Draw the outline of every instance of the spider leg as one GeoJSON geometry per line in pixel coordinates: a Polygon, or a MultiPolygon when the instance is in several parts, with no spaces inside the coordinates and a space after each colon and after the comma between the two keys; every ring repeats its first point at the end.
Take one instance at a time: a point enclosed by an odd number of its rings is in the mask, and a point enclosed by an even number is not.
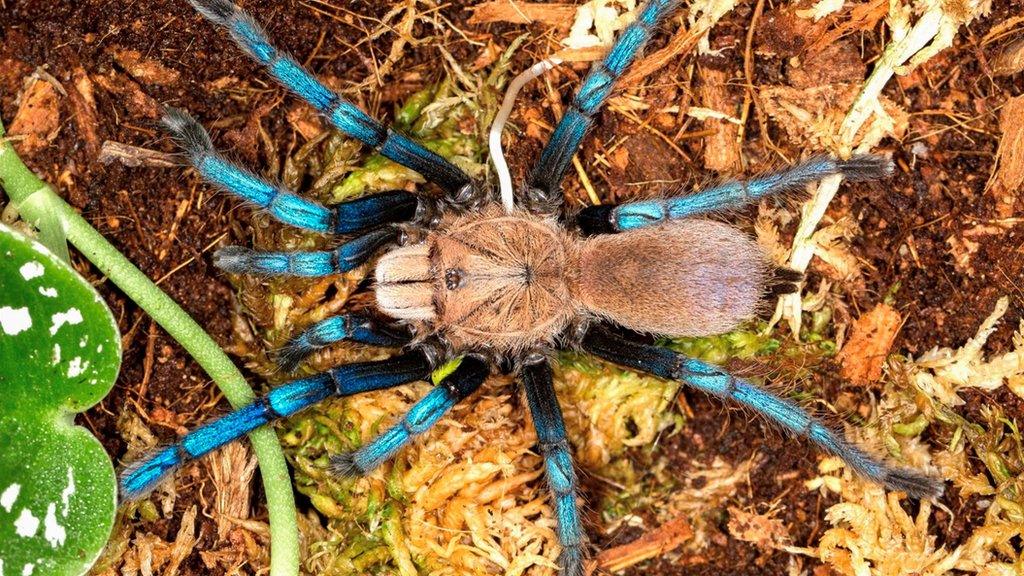
{"type": "Polygon", "coordinates": [[[472,186],[469,178],[464,172],[435,153],[428,150],[421,145],[375,121],[361,110],[326,87],[289,55],[271,44],[265,32],[252,17],[229,0],[189,0],[194,8],[212,22],[225,28],[238,45],[250,56],[265,67],[277,81],[313,106],[339,130],[372,147],[384,156],[423,175],[427,179],[438,184],[456,197],[470,196],[472,186]]]}
{"type": "Polygon", "coordinates": [[[551,366],[546,359],[538,363],[525,366],[522,372],[522,378],[541,452],[544,458],[547,477],[558,527],[557,533],[562,549],[559,560],[562,576],[583,576],[583,546],[585,540],[577,504],[577,482],[562,415],[553,386],[551,366]]]}
{"type": "Polygon", "coordinates": [[[412,336],[404,326],[381,325],[372,318],[355,314],[341,314],[324,319],[314,324],[289,340],[277,353],[277,363],[283,370],[293,371],[304,358],[316,351],[337,342],[344,340],[377,346],[388,347],[402,346],[409,343],[412,336]]]}
{"type": "Polygon", "coordinates": [[[603,60],[591,69],[567,110],[559,122],[542,152],[540,159],[528,178],[528,193],[533,197],[528,199],[536,204],[553,204],[557,202],[560,184],[582,139],[593,122],[593,118],[611,93],[616,81],[637,56],[651,36],[655,27],[677,7],[679,0],[651,0],[639,10],[636,20],[623,31],[603,60]]]}
{"type": "Polygon", "coordinates": [[[416,214],[419,204],[415,195],[404,191],[390,191],[327,207],[315,201],[298,196],[264,180],[247,170],[231,163],[216,151],[206,130],[185,111],[168,108],[162,122],[179,145],[186,153],[190,163],[205,179],[242,199],[267,210],[277,220],[296,227],[323,233],[349,234],[383,224],[409,220],[416,214]]]}
{"type": "Polygon", "coordinates": [[[343,396],[394,387],[409,382],[428,378],[432,367],[423,352],[414,351],[385,360],[344,365],[324,373],[293,381],[276,388],[248,405],[204,425],[186,435],[176,444],[159,449],[143,459],[126,467],[120,474],[119,487],[122,500],[138,498],[150,491],[163,477],[181,465],[228,443],[265,424],[291,415],[331,396],[343,396]]]}
{"type": "Polygon", "coordinates": [[[943,492],[942,481],[911,469],[893,467],[870,455],[827,427],[797,405],[747,381],[734,377],[720,368],[662,347],[641,343],[617,333],[606,326],[598,326],[591,329],[582,342],[583,349],[603,359],[664,378],[681,381],[703,391],[726,399],[735,400],[793,433],[807,437],[825,451],[841,458],[854,470],[863,476],[892,490],[900,490],[916,498],[937,497],[943,492]]]}
{"type": "Polygon", "coordinates": [[[773,194],[802,189],[808,184],[826,177],[839,174],[852,182],[877,179],[889,176],[893,170],[893,163],[882,155],[855,155],[846,161],[824,156],[815,157],[784,170],[760,176],[747,181],[730,181],[701,191],[691,195],[613,205],[588,206],[577,215],[577,222],[584,233],[591,234],[620,232],[654,225],[716,211],[735,208],[773,194]]]}
{"type": "Polygon", "coordinates": [[[368,232],[345,243],[333,250],[285,252],[258,251],[238,246],[228,246],[217,251],[214,255],[214,265],[228,272],[263,275],[282,275],[318,277],[347,272],[364,263],[384,246],[397,241],[400,234],[400,229],[388,226],[368,232]]]}
{"type": "Polygon", "coordinates": [[[476,356],[465,356],[456,370],[446,377],[404,415],[399,422],[357,450],[336,455],[331,457],[329,470],[336,475],[349,477],[366,475],[392,457],[417,436],[427,431],[460,401],[479,388],[489,374],[489,367],[486,362],[476,356]]]}

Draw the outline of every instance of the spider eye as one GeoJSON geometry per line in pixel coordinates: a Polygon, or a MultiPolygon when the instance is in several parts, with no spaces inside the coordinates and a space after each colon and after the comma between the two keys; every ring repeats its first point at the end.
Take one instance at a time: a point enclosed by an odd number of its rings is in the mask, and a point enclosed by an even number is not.
{"type": "Polygon", "coordinates": [[[454,290],[460,286],[461,286],[463,278],[463,273],[460,269],[454,268],[450,268],[445,271],[445,285],[448,290],[454,290]]]}

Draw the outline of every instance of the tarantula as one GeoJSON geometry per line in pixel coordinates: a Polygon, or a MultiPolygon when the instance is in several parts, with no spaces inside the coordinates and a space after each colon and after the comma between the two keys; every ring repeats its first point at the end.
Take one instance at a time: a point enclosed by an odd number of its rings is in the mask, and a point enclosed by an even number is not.
{"type": "Polygon", "coordinates": [[[164,122],[198,172],[216,185],[266,210],[281,222],[321,233],[353,236],[336,250],[313,252],[260,252],[235,246],[219,250],[214,262],[226,271],[268,275],[322,276],[348,271],[379,255],[375,272],[376,307],[393,322],[347,313],[319,322],[292,339],[281,353],[281,364],[290,370],[312,351],[342,340],[404,348],[404,353],[386,360],[345,365],[280,386],[257,401],[200,428],[123,471],[119,485],[123,498],[139,498],[173,469],[261,426],[331,397],[383,389],[426,378],[439,363],[461,355],[461,364],[389,429],[357,451],[332,456],[329,470],[338,475],[365,475],[429,428],[457,403],[475,392],[497,364],[516,372],[524,388],[544,461],[563,551],[559,560],[564,574],[581,575],[585,541],[577,505],[577,483],[560,408],[553,389],[549,353],[561,349],[577,349],[630,368],[681,381],[709,393],[738,402],[845,460],[857,472],[888,487],[920,498],[940,494],[941,482],[913,470],[891,467],[848,442],[793,403],[714,366],[653,344],[643,334],[665,336],[709,335],[724,332],[757,313],[770,295],[796,290],[802,275],[770,264],[758,245],[732,226],[697,217],[788,190],[836,173],[854,181],[885,177],[893,168],[886,158],[864,154],[844,161],[818,156],[789,169],[743,182],[727,182],[691,195],[587,208],[569,215],[561,206],[560,184],[574,153],[615,83],[677,1],[652,0],[641,8],[602,62],[593,67],[554,132],[519,195],[519,207],[501,206],[487,189],[441,157],[375,121],[323,85],[288,55],[275,48],[252,18],[228,0],[190,0],[207,19],[226,28],[235,41],[279,81],[329,119],[337,129],[375,148],[380,154],[419,173],[445,190],[440,199],[395,190],[327,207],[284,190],[223,159],[202,127],[184,112],[169,110],[164,122]]]}

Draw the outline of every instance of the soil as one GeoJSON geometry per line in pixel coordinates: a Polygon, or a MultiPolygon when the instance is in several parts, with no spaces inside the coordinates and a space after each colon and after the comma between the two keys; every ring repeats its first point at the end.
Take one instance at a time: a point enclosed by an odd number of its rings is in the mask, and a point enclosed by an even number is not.
{"type": "MultiPolygon", "coordinates": [[[[285,116],[300,106],[275,85],[220,32],[198,18],[186,1],[126,2],[103,0],[0,0],[0,117],[14,118],[27,76],[41,68],[70,93],[84,74],[94,85],[96,119],[89,129],[76,122],[72,96],[59,98],[59,131],[47,146],[24,154],[25,160],[136,265],[153,278],[226,348],[234,344],[235,291],[211,265],[210,252],[248,224],[250,211],[175,167],[128,167],[119,162],[101,163],[96,144],[107,140],[165,152],[174,150],[157,125],[158,103],[182,107],[217,129],[216,138],[234,147],[234,156],[254,167],[271,162],[250,124],[256,118],[284,152],[298,141],[285,116]],[[125,50],[163,68],[140,67],[125,50]]],[[[998,109],[1008,96],[1024,93],[1019,77],[992,77],[979,57],[991,57],[1000,44],[981,45],[980,38],[1015,11],[1015,0],[996,0],[992,15],[957,37],[955,45],[885,93],[911,114],[910,132],[900,141],[884,141],[900,168],[890,182],[844,186],[829,214],[854,216],[860,227],[852,246],[864,276],[845,298],[855,319],[889,294],[905,320],[892,349],[914,356],[936,346],[959,346],[972,335],[1000,296],[1011,296],[1011,309],[988,344],[990,351],[1005,351],[1024,311],[1024,196],[1018,194],[1010,218],[986,188],[999,142],[998,109]],[[966,237],[972,246],[965,266],[954,253],[966,237]],[[985,231],[995,222],[1003,223],[996,233],[985,231]]],[[[244,4],[264,22],[277,42],[340,87],[370,86],[349,95],[376,116],[385,118],[398,100],[438,77],[437,52],[429,42],[410,46],[383,88],[373,78],[396,36],[388,32],[369,42],[367,35],[393,6],[386,2],[346,2],[344,9],[326,2],[250,0],[244,4]]],[[[166,442],[227,405],[205,375],[174,341],[77,255],[76,268],[97,282],[124,334],[124,363],[116,388],[100,405],[79,417],[117,460],[126,452],[118,422],[130,410],[166,442]]],[[[810,545],[822,531],[822,514],[830,501],[788,485],[814,476],[817,454],[807,443],[788,439],[761,422],[696,393],[685,394],[693,415],[682,433],[664,442],[659,449],[680,473],[718,457],[734,464],[765,455],[734,503],[776,502],[795,545],[810,545]]],[[[657,181],[687,185],[719,177],[702,166],[703,139],[688,137],[670,145],[617,114],[603,112],[580,157],[589,160],[623,137],[632,162],[604,169],[585,162],[598,194],[606,201],[641,195],[637,182],[657,181]]],[[[631,569],[628,574],[788,574],[790,555],[761,549],[730,536],[725,514],[712,524],[712,544],[690,559],[661,559],[631,569]]],[[[541,41],[545,26],[469,24],[464,1],[443,4],[437,11],[467,36],[417,23],[413,36],[441,35],[456,61],[470,62],[479,55],[481,41],[504,47],[525,30],[541,41]]],[[[778,14],[766,7],[755,40],[754,86],[780,83],[798,46],[791,46],[778,14]]],[[[713,30],[710,40],[723,56],[700,64],[727,71],[731,93],[742,99],[743,42],[755,9],[744,1],[713,30]]],[[[645,80],[644,97],[656,107],[693,98],[688,83],[696,57],[677,58],[645,80]]],[[[744,141],[748,175],[777,165],[752,111],[744,141]]],[[[203,502],[199,492],[180,489],[171,520],[148,523],[145,530],[172,541],[186,509],[203,502]]],[[[866,404],[871,392],[837,380],[832,363],[822,363],[807,384],[817,390],[850,393],[866,404]]],[[[200,554],[211,520],[199,515],[200,541],[178,572],[188,576],[206,573],[200,554]]],[[[550,120],[552,102],[537,87],[528,87],[518,101],[550,120]]],[[[524,174],[542,143],[527,138],[512,156],[514,173],[524,174]]],[[[856,35],[863,62],[877,57],[880,34],[877,28],[856,35]]],[[[785,132],[768,122],[769,137],[794,159],[801,146],[786,144],[785,132]]],[[[587,195],[572,170],[566,188],[569,201],[582,205],[587,195]]],[[[586,68],[563,74],[556,88],[566,99],[586,68]]],[[[955,545],[964,528],[938,522],[942,540],[955,545]]],[[[699,131],[701,126],[679,115],[667,134],[699,131]]],[[[593,538],[596,547],[628,541],[635,532],[593,538]]],[[[1024,404],[1010,396],[1005,407],[1012,417],[1024,418],[1024,404]]],[[[954,491],[942,499],[951,510],[969,509],[954,491]]],[[[513,69],[524,69],[536,56],[523,51],[513,69]]],[[[182,482],[205,484],[203,467],[182,482]]],[[[981,395],[968,395],[965,416],[981,395]]],[[[812,287],[823,271],[811,266],[812,287]]],[[[265,517],[255,491],[256,518],[265,517]]]]}

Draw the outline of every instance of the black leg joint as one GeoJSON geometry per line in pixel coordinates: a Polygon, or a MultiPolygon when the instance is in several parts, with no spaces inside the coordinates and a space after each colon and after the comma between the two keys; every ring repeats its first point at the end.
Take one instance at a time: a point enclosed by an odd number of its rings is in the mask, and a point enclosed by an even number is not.
{"type": "Polygon", "coordinates": [[[533,214],[554,215],[559,214],[563,208],[563,201],[561,189],[556,185],[549,189],[543,186],[528,185],[521,190],[520,196],[523,206],[533,214]]]}
{"type": "Polygon", "coordinates": [[[455,399],[462,400],[468,396],[480,386],[490,373],[490,367],[484,359],[475,355],[466,355],[454,372],[442,380],[441,385],[445,386],[455,399]]]}
{"type": "Polygon", "coordinates": [[[582,233],[587,236],[601,234],[609,234],[618,232],[613,223],[612,219],[612,215],[615,205],[599,205],[585,208],[578,213],[575,218],[576,223],[582,233]]]}
{"type": "Polygon", "coordinates": [[[414,350],[385,360],[353,363],[339,366],[327,371],[333,381],[335,395],[341,397],[370,391],[390,388],[410,382],[429,378],[432,367],[426,356],[420,351],[414,350]]]}

